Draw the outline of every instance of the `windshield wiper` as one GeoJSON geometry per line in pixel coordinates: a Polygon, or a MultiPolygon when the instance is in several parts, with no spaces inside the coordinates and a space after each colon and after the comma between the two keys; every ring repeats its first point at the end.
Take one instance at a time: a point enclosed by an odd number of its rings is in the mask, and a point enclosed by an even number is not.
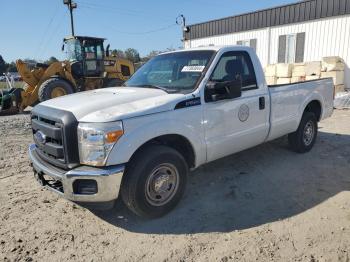
{"type": "Polygon", "coordinates": [[[168,88],[156,85],[141,85],[136,87],[143,87],[148,88],[159,89],[163,91],[164,91],[169,94],[172,93],[176,93],[179,91],[175,89],[168,89],[168,88]]]}

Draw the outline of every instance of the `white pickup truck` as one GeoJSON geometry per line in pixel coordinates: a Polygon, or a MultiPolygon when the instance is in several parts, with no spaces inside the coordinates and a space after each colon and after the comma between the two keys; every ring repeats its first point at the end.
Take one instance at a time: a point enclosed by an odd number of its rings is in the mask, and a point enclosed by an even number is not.
{"type": "Polygon", "coordinates": [[[267,86],[261,65],[253,49],[241,46],[227,46],[225,47],[207,47],[170,52],[156,56],[140,68],[123,86],[83,92],[46,101],[33,108],[31,117],[34,142],[28,149],[35,176],[40,183],[71,201],[103,207],[111,207],[117,198],[121,197],[127,207],[139,216],[148,217],[159,217],[173,209],[183,195],[189,171],[214,160],[280,137],[288,134],[289,144],[294,151],[301,153],[308,152],[314,145],[317,134],[317,122],[332,115],[333,109],[333,79],[325,79],[271,87],[267,86]]]}

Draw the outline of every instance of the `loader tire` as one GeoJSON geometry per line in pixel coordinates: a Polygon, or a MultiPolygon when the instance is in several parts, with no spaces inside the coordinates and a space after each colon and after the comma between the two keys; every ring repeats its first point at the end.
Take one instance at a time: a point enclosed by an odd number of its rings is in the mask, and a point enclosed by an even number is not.
{"type": "Polygon", "coordinates": [[[74,93],[74,89],[70,83],[63,79],[57,78],[51,78],[42,83],[42,84],[39,89],[38,93],[39,101],[42,102],[53,98],[74,93]]]}
{"type": "Polygon", "coordinates": [[[303,115],[298,128],[295,132],[289,134],[288,137],[288,141],[291,149],[296,152],[299,153],[304,153],[309,152],[312,148],[316,140],[317,136],[317,131],[318,127],[317,123],[317,119],[314,113],[310,112],[305,112],[303,115]]]}

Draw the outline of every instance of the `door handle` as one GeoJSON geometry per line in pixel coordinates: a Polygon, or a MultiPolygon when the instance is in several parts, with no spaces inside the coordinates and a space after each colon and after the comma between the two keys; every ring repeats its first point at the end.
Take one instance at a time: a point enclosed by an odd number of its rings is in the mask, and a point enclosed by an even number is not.
{"type": "Polygon", "coordinates": [[[259,110],[264,110],[265,108],[265,97],[259,97],[259,110]]]}

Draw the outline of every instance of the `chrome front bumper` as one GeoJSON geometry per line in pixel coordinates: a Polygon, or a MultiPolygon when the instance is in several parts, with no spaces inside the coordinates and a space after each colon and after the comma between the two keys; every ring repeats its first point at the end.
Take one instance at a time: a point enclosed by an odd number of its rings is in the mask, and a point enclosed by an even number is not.
{"type": "Polygon", "coordinates": [[[121,165],[99,168],[85,166],[81,166],[68,171],[57,168],[43,161],[37,154],[35,150],[36,148],[35,144],[29,145],[29,155],[34,171],[34,173],[38,181],[44,186],[67,199],[74,202],[89,203],[99,203],[115,201],[118,197],[125,166],[121,165]],[[97,192],[92,194],[87,194],[77,193],[74,184],[75,181],[79,182],[84,180],[93,181],[97,186],[97,192]],[[44,179],[45,176],[49,177],[49,180],[44,179]]]}

